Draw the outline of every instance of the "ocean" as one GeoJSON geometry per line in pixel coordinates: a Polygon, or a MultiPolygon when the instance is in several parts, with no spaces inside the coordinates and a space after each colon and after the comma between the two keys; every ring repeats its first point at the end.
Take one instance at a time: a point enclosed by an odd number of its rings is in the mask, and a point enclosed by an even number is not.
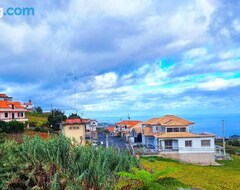
{"type": "MultiPolygon", "coordinates": [[[[209,115],[176,115],[178,116],[191,121],[195,123],[190,129],[192,132],[192,128],[194,133],[203,133],[203,132],[216,134],[215,135],[218,137],[222,137],[222,120],[224,120],[224,131],[225,137],[228,137],[232,135],[240,135],[240,114],[228,114],[224,115],[213,114],[209,115]]],[[[113,124],[120,121],[120,119],[125,120],[127,120],[127,116],[126,118],[116,117],[99,117],[97,118],[98,122],[104,122],[113,124]]],[[[137,120],[146,121],[151,118],[157,116],[134,116],[136,117],[131,117],[131,120],[137,120]]]]}

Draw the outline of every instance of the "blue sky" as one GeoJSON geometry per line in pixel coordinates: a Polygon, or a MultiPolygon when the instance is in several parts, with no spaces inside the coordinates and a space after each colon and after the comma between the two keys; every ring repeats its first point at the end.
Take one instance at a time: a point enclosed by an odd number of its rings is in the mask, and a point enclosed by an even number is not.
{"type": "Polygon", "coordinates": [[[186,115],[217,114],[239,114],[240,96],[240,24],[239,1],[203,0],[187,0],[183,1],[171,0],[166,1],[148,0],[58,0],[48,1],[0,0],[0,7],[34,7],[36,16],[7,16],[0,19],[0,92],[6,93],[23,102],[32,99],[33,103],[42,107],[46,111],[50,109],[52,104],[54,108],[59,108],[69,113],[75,110],[89,117],[127,117],[128,112],[131,116],[154,116],[166,114],[186,115]]]}

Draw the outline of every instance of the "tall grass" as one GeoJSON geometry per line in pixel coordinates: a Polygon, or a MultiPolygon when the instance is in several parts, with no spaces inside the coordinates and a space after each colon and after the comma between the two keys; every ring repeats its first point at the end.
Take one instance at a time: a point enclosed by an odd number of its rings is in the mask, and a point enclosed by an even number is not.
{"type": "Polygon", "coordinates": [[[70,140],[62,136],[60,136],[47,140],[43,140],[38,137],[31,138],[25,137],[22,144],[17,144],[11,141],[8,141],[0,145],[0,189],[15,189],[20,187],[24,189],[32,188],[48,190],[49,189],[104,189],[113,189],[114,185],[118,182],[119,178],[115,173],[122,171],[130,171],[131,167],[136,166],[136,161],[126,152],[108,148],[99,147],[98,149],[90,147],[76,147],[71,144],[70,140]]]}

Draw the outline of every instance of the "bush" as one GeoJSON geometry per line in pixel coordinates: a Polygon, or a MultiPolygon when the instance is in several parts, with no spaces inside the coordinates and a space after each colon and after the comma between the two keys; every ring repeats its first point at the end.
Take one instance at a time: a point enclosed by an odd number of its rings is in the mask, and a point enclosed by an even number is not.
{"type": "Polygon", "coordinates": [[[25,124],[17,121],[12,121],[8,122],[0,121],[0,133],[4,132],[7,133],[20,133],[24,132],[25,124]]]}
{"type": "Polygon", "coordinates": [[[40,127],[38,127],[38,126],[34,128],[34,131],[39,132],[46,132],[46,130],[44,128],[40,127]]]}

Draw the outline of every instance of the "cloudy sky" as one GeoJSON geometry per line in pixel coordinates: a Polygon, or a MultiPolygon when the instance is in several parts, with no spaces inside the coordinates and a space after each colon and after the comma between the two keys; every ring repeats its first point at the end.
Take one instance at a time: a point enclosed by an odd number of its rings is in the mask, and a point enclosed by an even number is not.
{"type": "Polygon", "coordinates": [[[75,110],[88,116],[96,118],[102,116],[115,117],[126,117],[128,113],[132,116],[174,114],[224,114],[239,113],[240,97],[240,15],[239,11],[240,1],[218,0],[186,0],[182,1],[172,0],[165,1],[153,0],[54,0],[45,1],[35,0],[28,1],[21,0],[0,0],[0,7],[33,7],[35,11],[35,16],[4,16],[0,21],[0,92],[5,93],[23,102],[31,99],[35,105],[40,106],[46,111],[52,107],[61,109],[68,113],[75,110]]]}

